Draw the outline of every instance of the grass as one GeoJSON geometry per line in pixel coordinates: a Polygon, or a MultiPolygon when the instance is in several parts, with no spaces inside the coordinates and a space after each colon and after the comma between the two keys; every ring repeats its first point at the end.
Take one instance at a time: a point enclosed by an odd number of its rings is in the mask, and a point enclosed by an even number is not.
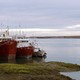
{"type": "Polygon", "coordinates": [[[4,63],[0,64],[0,80],[71,80],[71,78],[67,77],[64,76],[59,74],[59,72],[63,72],[66,71],[64,72],[69,71],[79,71],[80,70],[80,66],[76,64],[65,63],[61,62],[47,62],[45,63],[34,63],[20,64],[12,64],[4,63]]]}

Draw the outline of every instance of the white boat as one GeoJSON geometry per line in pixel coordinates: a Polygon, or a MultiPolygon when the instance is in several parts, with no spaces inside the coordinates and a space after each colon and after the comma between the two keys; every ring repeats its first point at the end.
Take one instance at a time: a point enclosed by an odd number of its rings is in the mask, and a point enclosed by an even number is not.
{"type": "Polygon", "coordinates": [[[48,54],[43,50],[40,50],[39,47],[37,51],[34,51],[33,56],[34,57],[44,57],[48,54]]]}

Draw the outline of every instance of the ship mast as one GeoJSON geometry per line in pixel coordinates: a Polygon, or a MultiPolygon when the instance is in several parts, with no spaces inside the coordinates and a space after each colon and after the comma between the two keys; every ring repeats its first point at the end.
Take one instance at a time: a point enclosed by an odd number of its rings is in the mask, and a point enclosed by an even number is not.
{"type": "Polygon", "coordinates": [[[6,35],[7,36],[9,36],[9,26],[7,26],[6,35]]]}

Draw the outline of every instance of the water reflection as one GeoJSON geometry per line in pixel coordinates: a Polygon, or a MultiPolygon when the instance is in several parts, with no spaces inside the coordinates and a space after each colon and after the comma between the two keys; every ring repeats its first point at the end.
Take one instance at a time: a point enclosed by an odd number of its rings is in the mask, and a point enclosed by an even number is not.
{"type": "Polygon", "coordinates": [[[26,59],[28,58],[22,58],[12,59],[6,60],[7,59],[2,59],[1,58],[0,63],[11,63],[24,64],[28,63],[41,62],[45,62],[46,57],[32,57],[34,58],[30,58],[26,59]]]}
{"type": "Polygon", "coordinates": [[[28,63],[41,62],[45,62],[46,57],[34,57],[32,58],[27,58],[29,59],[24,58],[16,59],[16,63],[23,64],[28,63]]]}
{"type": "Polygon", "coordinates": [[[20,64],[31,63],[33,62],[32,58],[27,58],[29,59],[25,58],[17,58],[16,61],[16,63],[20,64]]]}
{"type": "Polygon", "coordinates": [[[27,58],[29,59],[25,58],[20,58],[16,59],[16,63],[23,64],[28,63],[41,62],[45,62],[46,57],[35,57],[31,58],[27,58]]]}

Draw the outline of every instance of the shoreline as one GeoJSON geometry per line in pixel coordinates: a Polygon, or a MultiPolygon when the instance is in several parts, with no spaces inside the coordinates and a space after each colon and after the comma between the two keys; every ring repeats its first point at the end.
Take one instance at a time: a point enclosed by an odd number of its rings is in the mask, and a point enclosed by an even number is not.
{"type": "Polygon", "coordinates": [[[0,80],[14,80],[15,77],[15,80],[72,80],[72,79],[66,76],[60,74],[60,72],[69,72],[76,71],[80,71],[80,65],[68,63],[60,62],[44,62],[42,63],[33,63],[21,64],[17,64],[3,63],[0,64],[0,72],[1,72],[0,76],[0,80]]]}
{"type": "Polygon", "coordinates": [[[32,36],[30,37],[26,37],[29,38],[37,38],[41,39],[52,38],[78,38],[79,40],[80,36],[32,36]]]}

